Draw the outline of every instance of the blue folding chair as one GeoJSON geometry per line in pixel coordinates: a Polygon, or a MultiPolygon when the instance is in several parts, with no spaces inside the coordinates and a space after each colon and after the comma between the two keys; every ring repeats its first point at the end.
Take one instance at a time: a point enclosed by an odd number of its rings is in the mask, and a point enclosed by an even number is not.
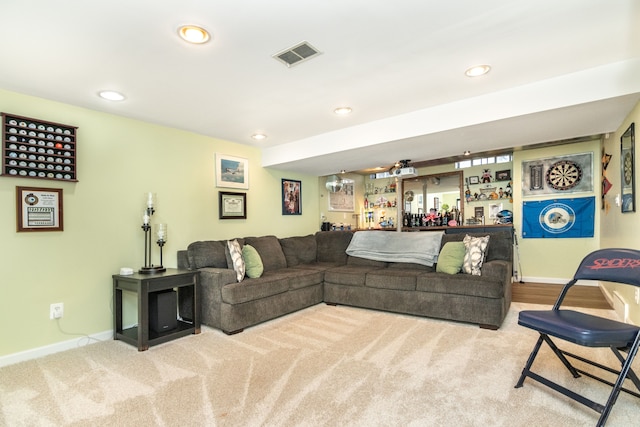
{"type": "Polygon", "coordinates": [[[601,249],[593,252],[583,259],[573,279],[564,286],[552,310],[527,310],[519,313],[518,324],[538,331],[540,335],[515,387],[520,389],[527,377],[539,382],[588,407],[601,414],[596,426],[604,426],[621,390],[640,398],[640,381],[631,368],[632,363],[640,345],[640,328],[632,325],[566,309],[559,309],[568,291],[580,279],[622,283],[640,287],[640,251],[628,249],[601,249]],[[595,402],[530,370],[543,342],[547,344],[573,376],[577,378],[582,374],[611,386],[612,390],[605,405],[595,402]],[[559,349],[549,337],[553,337],[586,347],[610,347],[622,366],[619,370],[595,362],[586,358],[559,349]],[[580,369],[571,364],[567,357],[577,360],[618,376],[615,383],[580,369]],[[623,387],[626,379],[631,381],[637,391],[623,387]]]}

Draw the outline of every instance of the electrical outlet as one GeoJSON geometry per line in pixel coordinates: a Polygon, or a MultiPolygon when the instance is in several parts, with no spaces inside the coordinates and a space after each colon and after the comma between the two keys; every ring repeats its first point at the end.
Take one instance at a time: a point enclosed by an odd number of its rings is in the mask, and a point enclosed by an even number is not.
{"type": "Polygon", "coordinates": [[[50,319],[58,319],[63,317],[64,311],[64,304],[62,303],[55,303],[50,305],[50,319]]]}
{"type": "Polygon", "coordinates": [[[635,294],[634,296],[636,304],[640,304],[640,288],[635,287],[635,294]]]}

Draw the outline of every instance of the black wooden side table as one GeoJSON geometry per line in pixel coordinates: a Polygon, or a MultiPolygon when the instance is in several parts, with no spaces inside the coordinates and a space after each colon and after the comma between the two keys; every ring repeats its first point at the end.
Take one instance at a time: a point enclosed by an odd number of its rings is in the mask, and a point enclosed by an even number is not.
{"type": "Polygon", "coordinates": [[[200,319],[200,308],[199,271],[171,269],[167,268],[165,272],[154,274],[113,275],[114,339],[121,340],[138,347],[138,351],[146,351],[150,346],[162,343],[191,334],[199,334],[201,330],[200,319]],[[178,298],[188,298],[192,300],[185,305],[191,307],[191,312],[189,316],[185,316],[177,321],[177,327],[169,331],[155,332],[149,328],[149,295],[155,292],[168,291],[166,290],[178,289],[178,298]],[[122,290],[137,292],[138,304],[138,325],[123,330],[122,319],[122,290]],[[187,292],[180,292],[181,288],[187,292]]]}

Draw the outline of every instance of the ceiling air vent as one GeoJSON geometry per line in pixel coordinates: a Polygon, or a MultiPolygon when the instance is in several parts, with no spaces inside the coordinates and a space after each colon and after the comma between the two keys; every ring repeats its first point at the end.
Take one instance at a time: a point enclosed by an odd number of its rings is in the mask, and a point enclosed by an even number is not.
{"type": "Polygon", "coordinates": [[[284,63],[288,67],[299,64],[321,54],[321,53],[307,42],[303,40],[303,42],[272,55],[276,59],[284,63]]]}

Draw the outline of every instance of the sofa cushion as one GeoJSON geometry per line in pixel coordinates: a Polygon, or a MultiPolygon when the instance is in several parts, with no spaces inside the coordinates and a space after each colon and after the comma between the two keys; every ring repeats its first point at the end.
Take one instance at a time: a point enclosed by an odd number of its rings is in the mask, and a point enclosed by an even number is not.
{"type": "Polygon", "coordinates": [[[319,270],[309,269],[288,268],[286,269],[296,274],[291,277],[290,284],[290,289],[298,289],[323,283],[324,275],[323,271],[319,270]]]}
{"type": "Polygon", "coordinates": [[[281,293],[287,292],[290,287],[289,274],[277,272],[266,272],[259,278],[247,278],[240,283],[234,283],[223,286],[221,290],[222,297],[222,301],[229,304],[239,304],[264,298],[281,293]]]}
{"type": "MultiPolygon", "coordinates": [[[[228,246],[225,241],[224,243],[225,251],[225,255],[227,263],[227,268],[232,269],[234,268],[233,264],[233,260],[231,258],[228,246]]],[[[236,238],[234,239],[228,239],[231,240],[236,240],[242,249],[244,245],[244,239],[242,238],[236,238]]]]}
{"type": "Polygon", "coordinates": [[[353,232],[349,231],[322,231],[316,233],[315,236],[317,244],[317,262],[327,262],[336,263],[342,265],[346,264],[347,260],[346,250],[353,236],[353,232]]]}
{"type": "Polygon", "coordinates": [[[431,272],[435,271],[434,266],[427,266],[420,264],[414,263],[394,262],[390,262],[386,265],[388,269],[413,270],[420,270],[423,272],[431,272]]]}
{"type": "Polygon", "coordinates": [[[363,258],[352,256],[347,256],[347,265],[372,266],[378,268],[385,268],[387,265],[387,263],[383,261],[374,260],[363,258]]]}
{"type": "Polygon", "coordinates": [[[294,267],[300,264],[308,264],[316,262],[317,252],[317,243],[314,235],[308,235],[306,236],[298,236],[279,239],[282,250],[285,256],[288,267],[294,267]]]}
{"type": "MultiPolygon", "coordinates": [[[[485,261],[500,260],[512,262],[513,258],[513,235],[512,230],[490,231],[490,243],[485,253],[485,261]]],[[[450,241],[462,241],[466,235],[473,237],[480,237],[485,236],[489,233],[469,233],[461,232],[459,233],[449,233],[444,235],[441,242],[441,246],[450,241]]]]}
{"type": "Polygon", "coordinates": [[[416,278],[416,290],[426,292],[467,296],[490,298],[504,298],[504,284],[502,280],[498,279],[488,278],[484,276],[478,276],[463,274],[452,275],[444,273],[424,273],[416,278]]]}
{"type": "Polygon", "coordinates": [[[239,283],[244,279],[245,273],[245,266],[244,261],[242,257],[242,251],[239,244],[237,240],[231,240],[226,242],[227,244],[231,258],[234,271],[236,272],[236,278],[239,283]]]}
{"type": "Polygon", "coordinates": [[[242,249],[242,256],[244,261],[245,267],[245,272],[247,277],[252,278],[257,278],[261,276],[264,270],[263,264],[260,256],[256,250],[250,245],[246,244],[242,249]]]}
{"type": "Polygon", "coordinates": [[[424,273],[423,270],[404,269],[390,269],[386,268],[371,271],[366,274],[365,286],[369,287],[387,289],[410,291],[415,291],[416,287],[416,277],[424,273]]]}
{"type": "Polygon", "coordinates": [[[462,270],[464,273],[479,276],[481,275],[481,269],[485,256],[485,252],[489,243],[490,236],[474,237],[467,235],[463,241],[465,248],[465,253],[463,261],[462,270]]]}
{"type": "Polygon", "coordinates": [[[187,249],[189,264],[191,268],[196,269],[208,267],[217,268],[228,268],[225,252],[226,250],[226,241],[198,241],[190,244],[187,249]]]}
{"type": "Polygon", "coordinates": [[[465,246],[463,242],[447,242],[443,247],[439,255],[437,264],[436,265],[436,271],[438,272],[450,274],[456,274],[461,271],[466,251],[465,246]]]}
{"type": "Polygon", "coordinates": [[[268,235],[270,236],[254,237],[245,237],[245,244],[248,244],[254,247],[260,255],[262,260],[265,272],[279,270],[287,267],[286,259],[279,241],[276,236],[268,235]]]}
{"type": "Polygon", "coordinates": [[[341,266],[329,269],[330,270],[325,271],[324,281],[330,283],[354,286],[364,286],[365,284],[366,273],[367,273],[378,268],[371,266],[359,266],[353,265],[351,266],[341,266]]]}

